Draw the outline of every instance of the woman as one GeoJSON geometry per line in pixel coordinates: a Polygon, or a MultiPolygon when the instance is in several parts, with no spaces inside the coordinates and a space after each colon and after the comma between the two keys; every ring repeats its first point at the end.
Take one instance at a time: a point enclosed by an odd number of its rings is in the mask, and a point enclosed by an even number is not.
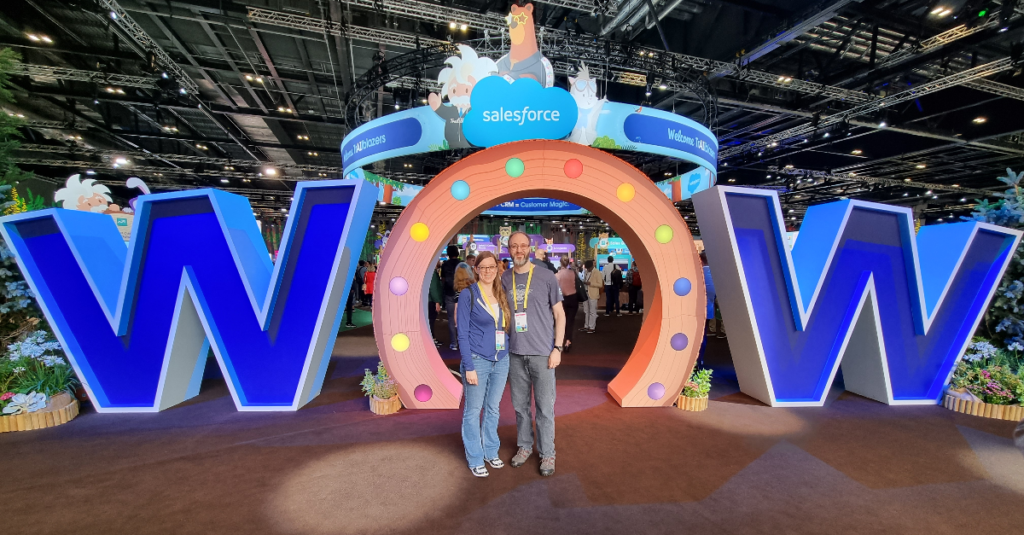
{"type": "Polygon", "coordinates": [[[584,303],[585,316],[585,332],[592,334],[596,331],[597,305],[602,289],[604,289],[604,278],[600,271],[594,268],[594,260],[586,260],[585,267],[584,281],[588,289],[588,301],[584,303]]]}
{"type": "MultiPolygon", "coordinates": [[[[462,290],[471,286],[476,282],[472,267],[465,262],[461,262],[456,266],[454,274],[454,281],[453,285],[456,297],[460,294],[462,290]]],[[[458,322],[458,301],[456,298],[455,310],[450,312],[456,327],[458,322]]],[[[452,350],[458,350],[457,346],[452,350]]]]}
{"type": "Polygon", "coordinates": [[[557,280],[563,296],[563,306],[566,318],[566,322],[563,354],[570,351],[572,344],[572,334],[575,323],[575,318],[579,308],[579,302],[577,298],[575,285],[576,275],[574,271],[569,265],[569,257],[563,256],[560,260],[561,267],[555,276],[557,280]]]}
{"type": "Polygon", "coordinates": [[[476,267],[481,280],[460,290],[457,308],[458,333],[465,398],[465,406],[462,424],[462,434],[467,461],[472,474],[477,477],[489,476],[485,462],[497,470],[505,465],[498,457],[499,441],[497,431],[499,420],[499,404],[508,378],[509,366],[507,335],[510,315],[508,301],[497,276],[498,264],[494,254],[485,251],[479,254],[476,267]],[[481,427],[481,409],[484,413],[481,427]]]}

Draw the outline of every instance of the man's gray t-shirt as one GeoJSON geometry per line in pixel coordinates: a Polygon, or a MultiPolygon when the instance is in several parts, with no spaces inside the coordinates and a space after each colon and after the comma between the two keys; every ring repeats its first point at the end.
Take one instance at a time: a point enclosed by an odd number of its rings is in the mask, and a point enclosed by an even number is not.
{"type": "MultiPolygon", "coordinates": [[[[509,351],[519,355],[546,356],[550,354],[554,346],[554,323],[552,307],[564,299],[555,275],[546,269],[538,269],[534,266],[532,279],[530,283],[527,313],[527,331],[522,333],[516,332],[513,321],[509,334],[509,351]]],[[[517,274],[512,268],[502,274],[502,284],[508,298],[509,305],[513,313],[524,311],[524,300],[529,273],[517,274]]]]}

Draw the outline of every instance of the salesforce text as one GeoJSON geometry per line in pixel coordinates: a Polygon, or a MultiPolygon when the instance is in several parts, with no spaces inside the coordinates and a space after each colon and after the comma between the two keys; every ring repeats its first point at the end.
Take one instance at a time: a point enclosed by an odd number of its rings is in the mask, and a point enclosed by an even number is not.
{"type": "Polygon", "coordinates": [[[499,111],[483,111],[483,122],[513,122],[522,125],[528,121],[533,122],[538,121],[555,122],[559,122],[560,112],[557,110],[530,110],[528,106],[520,110],[506,110],[502,107],[499,111]]]}

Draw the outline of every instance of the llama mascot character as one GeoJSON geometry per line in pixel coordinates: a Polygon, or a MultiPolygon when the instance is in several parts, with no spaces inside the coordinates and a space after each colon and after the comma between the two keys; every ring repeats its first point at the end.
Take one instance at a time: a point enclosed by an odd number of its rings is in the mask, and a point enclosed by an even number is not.
{"type": "Polygon", "coordinates": [[[510,52],[497,61],[498,74],[511,81],[523,78],[529,78],[537,81],[544,87],[552,87],[554,82],[554,75],[552,65],[540,52],[536,37],[533,14],[534,8],[532,3],[524,6],[512,5],[510,13],[506,18],[509,28],[509,34],[511,42],[510,52]]]}

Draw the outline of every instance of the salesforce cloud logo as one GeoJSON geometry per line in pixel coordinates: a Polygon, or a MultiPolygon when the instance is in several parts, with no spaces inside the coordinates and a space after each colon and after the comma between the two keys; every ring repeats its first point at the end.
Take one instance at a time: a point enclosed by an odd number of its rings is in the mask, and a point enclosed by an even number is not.
{"type": "Polygon", "coordinates": [[[520,79],[511,84],[502,77],[490,76],[483,79],[474,86],[471,96],[471,107],[464,120],[463,132],[467,140],[473,145],[487,147],[509,142],[530,139],[563,139],[570,134],[577,120],[578,111],[576,102],[568,92],[560,88],[544,88],[537,82],[531,79],[520,79]]]}

